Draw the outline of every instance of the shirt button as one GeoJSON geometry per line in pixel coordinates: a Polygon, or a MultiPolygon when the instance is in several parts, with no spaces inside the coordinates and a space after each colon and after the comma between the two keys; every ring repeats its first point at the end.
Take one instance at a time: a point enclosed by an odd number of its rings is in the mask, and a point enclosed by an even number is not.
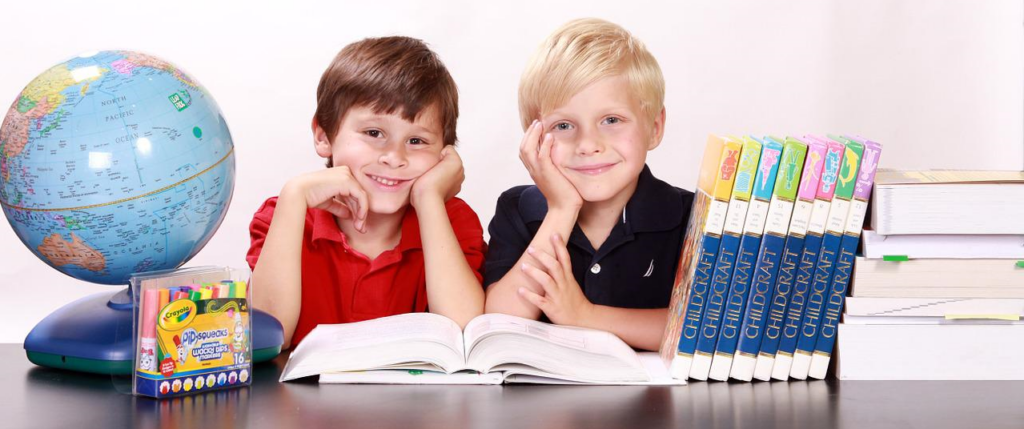
{"type": "Polygon", "coordinates": [[[595,274],[599,274],[601,270],[601,266],[599,264],[595,264],[590,268],[591,273],[595,274]]]}

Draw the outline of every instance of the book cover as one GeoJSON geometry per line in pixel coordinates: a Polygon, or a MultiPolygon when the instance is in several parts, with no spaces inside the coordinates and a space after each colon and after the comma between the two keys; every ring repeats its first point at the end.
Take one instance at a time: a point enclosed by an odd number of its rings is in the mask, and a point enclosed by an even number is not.
{"type": "Polygon", "coordinates": [[[1024,235],[942,235],[938,234],[916,235],[882,235],[867,228],[861,233],[863,256],[868,259],[883,259],[887,256],[897,256],[911,259],[1009,259],[1024,260],[1024,235]]]}
{"type": "Polygon", "coordinates": [[[804,247],[800,254],[797,272],[786,313],[778,349],[772,369],[772,378],[780,380],[788,379],[800,332],[800,326],[807,297],[817,260],[831,202],[833,198],[840,168],[845,148],[841,143],[812,136],[806,136],[805,140],[821,142],[826,145],[826,149],[820,182],[816,190],[814,204],[804,240],[804,247]]]}
{"type": "Polygon", "coordinates": [[[745,309],[738,338],[733,338],[729,346],[730,358],[728,362],[731,368],[725,368],[724,378],[731,376],[748,382],[753,371],[756,353],[762,335],[768,302],[771,298],[776,275],[792,212],[793,202],[797,193],[807,147],[803,142],[793,138],[786,138],[777,180],[774,187],[769,210],[753,273],[753,279],[746,297],[745,309]],[[741,347],[741,351],[734,363],[732,358],[736,353],[737,341],[741,347]]]}
{"type": "Polygon", "coordinates": [[[871,190],[881,151],[881,147],[878,143],[855,138],[855,141],[863,142],[864,150],[860,167],[840,249],[837,258],[835,271],[827,297],[820,330],[812,356],[809,377],[823,380],[826,375],[834,344],[837,329],[848,287],[864,220],[867,213],[867,207],[871,194],[871,190]]]}
{"type": "Polygon", "coordinates": [[[713,360],[719,325],[724,307],[724,300],[731,286],[730,277],[749,271],[752,267],[752,256],[747,256],[743,243],[747,239],[746,232],[752,228],[751,224],[763,226],[763,214],[759,214],[762,207],[767,208],[767,203],[763,196],[763,188],[768,186],[768,196],[774,183],[774,178],[782,148],[780,144],[769,139],[761,140],[752,138],[762,144],[762,149],[744,223],[744,232],[735,260],[736,265],[723,284],[719,283],[717,293],[709,292],[705,314],[698,324],[698,341],[697,350],[704,353],[694,353],[694,362],[686,376],[701,380],[707,380],[713,360]],[[771,175],[770,180],[763,180],[765,175],[771,175]]]}
{"type": "MultiPolygon", "coordinates": [[[[825,144],[816,140],[809,140],[808,146],[799,186],[799,191],[794,207],[774,289],[765,321],[765,326],[752,377],[762,381],[769,381],[779,343],[800,256],[804,246],[804,241],[814,204],[817,189],[820,182],[826,150],[825,144]]],[[[752,346],[749,353],[754,353],[752,346]]]]}
{"type": "MultiPolygon", "coordinates": [[[[750,200],[753,194],[753,187],[756,176],[763,144],[755,138],[747,136],[742,138],[743,146],[733,190],[718,259],[713,280],[712,290],[729,287],[729,281],[732,275],[736,260],[736,253],[739,247],[750,200]]],[[[731,309],[732,305],[726,305],[722,318],[719,340],[731,330],[737,329],[740,310],[731,309]]],[[[715,378],[714,373],[715,363],[720,361],[719,352],[720,346],[716,344],[716,352],[712,361],[711,378],[715,378]]]]}
{"type": "Polygon", "coordinates": [[[696,347],[697,336],[707,297],[713,267],[720,243],[731,190],[720,177],[727,176],[731,185],[740,150],[739,144],[728,144],[720,137],[711,135],[706,145],[691,213],[691,220],[680,257],[673,294],[674,305],[670,308],[670,318],[662,344],[662,356],[674,377],[680,379],[687,377],[696,347]]]}
{"type": "Polygon", "coordinates": [[[862,155],[864,150],[864,145],[858,142],[838,137],[829,136],[831,139],[845,143],[844,159],[837,181],[835,194],[829,209],[829,214],[811,285],[808,294],[800,329],[801,331],[793,357],[790,377],[802,380],[806,379],[810,368],[811,356],[815,346],[820,328],[824,304],[840,248],[862,155]]]}
{"type": "Polygon", "coordinates": [[[850,287],[851,296],[885,298],[939,298],[948,299],[971,298],[1024,298],[1024,271],[1019,260],[1011,259],[917,259],[895,262],[857,257],[853,270],[856,280],[850,287]]]}
{"type": "MultiPolygon", "coordinates": [[[[728,244],[729,240],[723,241],[723,235],[728,208],[742,144],[739,140],[727,138],[715,186],[715,203],[720,203],[724,221],[716,226],[716,241],[719,247],[716,251],[711,268],[706,299],[694,350],[688,376],[694,377],[695,369],[710,366],[711,356],[714,350],[716,335],[708,337],[708,332],[714,330],[715,335],[722,315],[722,301],[728,286],[728,278],[731,274],[735,258],[735,251],[721,246],[724,242],[728,244]],[[731,151],[727,158],[726,151],[731,151]]],[[[702,380],[706,379],[706,369],[703,376],[702,380]]],[[[708,240],[707,232],[704,240],[708,240]]]]}

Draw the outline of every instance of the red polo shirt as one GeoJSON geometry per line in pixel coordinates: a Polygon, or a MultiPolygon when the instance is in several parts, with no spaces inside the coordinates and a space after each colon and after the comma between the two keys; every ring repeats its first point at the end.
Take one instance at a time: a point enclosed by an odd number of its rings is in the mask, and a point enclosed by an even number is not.
{"type": "MultiPolygon", "coordinates": [[[[349,246],[343,233],[331,213],[317,209],[307,209],[302,245],[301,288],[301,309],[292,342],[295,346],[317,325],[355,322],[387,316],[427,310],[424,260],[418,219],[414,210],[410,207],[403,218],[401,238],[396,248],[384,252],[372,260],[349,246]]],[[[446,204],[447,213],[460,246],[478,281],[482,280],[481,272],[486,245],[483,239],[483,230],[477,215],[462,199],[452,198],[446,204]]],[[[255,214],[250,226],[251,244],[246,258],[250,268],[254,268],[262,250],[278,198],[273,196],[265,202],[255,214]]]]}

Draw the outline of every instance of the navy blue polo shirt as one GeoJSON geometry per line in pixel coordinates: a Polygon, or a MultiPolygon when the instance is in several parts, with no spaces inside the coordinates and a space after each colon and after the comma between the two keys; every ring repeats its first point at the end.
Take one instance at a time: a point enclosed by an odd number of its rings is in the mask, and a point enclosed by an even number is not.
{"type": "MultiPolygon", "coordinates": [[[[693,199],[692,192],[674,187],[654,177],[646,164],[639,177],[636,189],[627,204],[621,217],[599,249],[594,249],[577,222],[568,240],[567,249],[571,259],[573,274],[590,303],[614,307],[643,309],[668,307],[680,253],[693,199]]],[[[502,278],[517,262],[537,232],[547,212],[546,199],[535,185],[513,187],[499,197],[495,214],[489,225],[490,241],[485,263],[484,285],[488,286],[502,278]]]]}

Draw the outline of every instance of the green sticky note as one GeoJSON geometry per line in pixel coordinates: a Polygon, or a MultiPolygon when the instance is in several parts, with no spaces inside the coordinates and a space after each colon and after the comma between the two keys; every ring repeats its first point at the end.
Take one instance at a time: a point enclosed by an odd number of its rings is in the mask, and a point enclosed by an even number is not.
{"type": "Polygon", "coordinates": [[[906,255],[884,255],[883,257],[883,261],[894,262],[898,262],[909,261],[909,257],[906,255]]]}
{"type": "Polygon", "coordinates": [[[1017,261],[1016,266],[1019,268],[1024,268],[1024,261],[1017,261]]]}

